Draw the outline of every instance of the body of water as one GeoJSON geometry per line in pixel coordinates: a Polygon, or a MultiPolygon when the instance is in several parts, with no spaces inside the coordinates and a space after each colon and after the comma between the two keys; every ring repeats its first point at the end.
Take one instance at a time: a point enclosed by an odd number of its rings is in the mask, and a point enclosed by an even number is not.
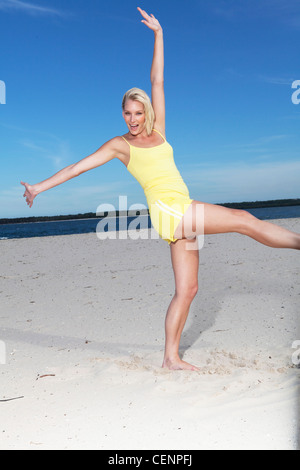
{"type": "MultiPolygon", "coordinates": [[[[61,221],[54,221],[27,223],[11,224],[6,224],[0,225],[0,240],[22,238],[42,237],[49,236],[68,235],[88,233],[95,233],[99,225],[100,219],[81,219],[61,221]]],[[[261,220],[266,220],[290,218],[296,218],[300,217],[300,206],[288,206],[284,207],[258,208],[247,210],[261,220]]],[[[121,223],[121,230],[128,228],[137,217],[117,218],[117,219],[105,229],[102,223],[100,228],[103,232],[112,227],[118,231],[121,223]]],[[[139,220],[142,221],[139,228],[151,228],[151,224],[150,217],[146,216],[139,216],[139,220]]],[[[104,221],[108,221],[107,217],[104,221]]]]}

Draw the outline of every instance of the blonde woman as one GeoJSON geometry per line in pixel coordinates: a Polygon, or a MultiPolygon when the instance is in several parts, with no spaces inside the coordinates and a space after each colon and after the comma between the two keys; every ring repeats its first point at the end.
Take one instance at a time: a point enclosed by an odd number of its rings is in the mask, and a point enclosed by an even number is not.
{"type": "Polygon", "coordinates": [[[115,137],[106,143],[94,153],[80,161],[63,169],[53,176],[40,183],[32,185],[23,182],[27,204],[31,207],[36,196],[81,174],[102,165],[115,158],[119,159],[143,187],[149,206],[152,223],[159,233],[170,245],[172,263],[175,279],[175,293],[168,310],[166,318],[166,337],[163,367],[171,369],[180,369],[197,370],[196,367],[183,361],[179,355],[180,340],[192,302],[197,293],[198,281],[199,254],[195,246],[195,238],[200,234],[214,234],[234,232],[246,235],[269,247],[300,249],[300,235],[270,223],[258,220],[247,212],[239,210],[234,210],[190,199],[189,192],[174,163],[172,146],[166,140],[165,117],[164,71],[164,53],[163,30],[158,20],[153,16],[138,8],[143,18],[142,22],[154,33],[155,38],[153,62],[151,72],[152,102],[145,92],[137,88],[128,91],[124,96],[122,106],[123,116],[129,131],[124,135],[115,137]],[[204,208],[204,217],[197,217],[199,207],[204,208]]]}

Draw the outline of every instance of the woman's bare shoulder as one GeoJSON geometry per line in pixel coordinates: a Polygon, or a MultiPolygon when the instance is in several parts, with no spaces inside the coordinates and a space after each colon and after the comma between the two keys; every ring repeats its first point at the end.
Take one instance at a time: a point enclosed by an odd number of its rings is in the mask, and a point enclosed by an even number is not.
{"type": "Polygon", "coordinates": [[[109,147],[113,150],[119,152],[124,153],[128,147],[128,145],[125,141],[121,136],[116,136],[111,139],[107,141],[105,145],[109,147]]]}
{"type": "Polygon", "coordinates": [[[115,155],[116,158],[120,159],[123,163],[127,164],[127,160],[129,157],[130,153],[130,149],[128,143],[121,137],[123,136],[116,136],[107,142],[107,143],[115,155]]]}

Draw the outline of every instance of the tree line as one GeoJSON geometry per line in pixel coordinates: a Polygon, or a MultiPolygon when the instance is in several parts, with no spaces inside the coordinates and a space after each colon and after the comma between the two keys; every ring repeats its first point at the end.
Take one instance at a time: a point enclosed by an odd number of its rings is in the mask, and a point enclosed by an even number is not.
{"type": "MultiPolygon", "coordinates": [[[[0,224],[26,223],[43,222],[54,221],[84,219],[92,219],[96,218],[101,219],[96,213],[92,212],[82,214],[80,213],[75,215],[73,214],[68,215],[46,216],[25,217],[15,218],[4,218],[0,219],[0,224]]],[[[277,207],[292,206],[296,206],[300,205],[300,199],[280,199],[282,200],[259,201],[248,202],[232,203],[228,203],[216,204],[230,208],[239,209],[266,208],[277,207]]],[[[126,211],[116,211],[116,215],[117,217],[130,215],[131,210],[129,213],[126,211]]],[[[141,211],[136,211],[135,215],[149,215],[149,210],[139,210],[141,211]]],[[[105,213],[102,217],[107,217],[110,213],[105,213]]],[[[112,214],[115,216],[115,213],[112,214]]]]}

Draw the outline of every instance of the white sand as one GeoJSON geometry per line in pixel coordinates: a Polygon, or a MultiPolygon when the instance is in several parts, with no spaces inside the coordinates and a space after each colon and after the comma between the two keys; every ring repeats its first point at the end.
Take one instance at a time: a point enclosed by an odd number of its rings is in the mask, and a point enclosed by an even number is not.
{"type": "MultiPolygon", "coordinates": [[[[292,344],[300,339],[299,318],[299,253],[292,250],[276,250],[262,246],[248,238],[232,234],[206,237],[205,246],[200,253],[200,291],[193,304],[182,342],[182,351],[185,359],[201,367],[201,372],[172,372],[161,369],[164,344],[164,321],[166,310],[173,294],[173,276],[168,245],[163,240],[115,240],[99,241],[95,234],[0,241],[1,261],[0,283],[1,303],[0,343],[6,347],[6,365],[0,365],[0,400],[23,397],[17,400],[0,403],[0,449],[104,449],[117,450],[166,449],[170,450],[217,449],[297,449],[299,437],[299,384],[300,370],[292,363],[292,344]]],[[[300,219],[276,221],[281,225],[300,233],[300,219]]]]}

